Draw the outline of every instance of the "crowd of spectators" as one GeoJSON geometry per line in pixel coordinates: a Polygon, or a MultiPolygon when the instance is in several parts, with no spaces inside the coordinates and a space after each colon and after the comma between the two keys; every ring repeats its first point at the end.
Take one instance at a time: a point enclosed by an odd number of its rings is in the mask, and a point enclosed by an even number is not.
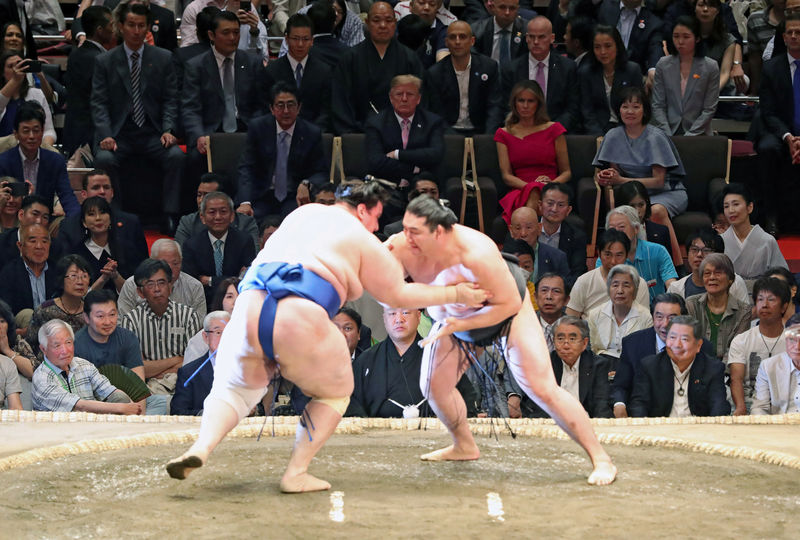
{"type": "MultiPolygon", "coordinates": [[[[200,414],[211,386],[217,346],[238,295],[238,279],[286,215],[302,204],[336,202],[321,134],[364,133],[364,161],[371,174],[393,185],[380,224],[386,235],[402,233],[402,212],[410,199],[460,190],[436,176],[444,154],[444,134],[493,135],[502,184],[486,190],[491,210],[502,216],[494,241],[525,270],[557,381],[595,417],[756,414],[800,411],[800,333],[796,282],[775,240],[782,196],[800,161],[800,11],[793,0],[778,0],[749,16],[746,42],[729,7],[718,0],[678,0],[643,5],[642,0],[555,1],[542,14],[516,0],[491,0],[451,11],[441,0],[369,3],[363,14],[343,0],[274,3],[203,0],[170,3],[181,17],[155,0],[83,1],[69,29],[54,0],[37,0],[31,13],[0,7],[0,136],[7,149],[0,156],[0,399],[6,407],[142,414],[200,414]],[[688,208],[686,171],[671,136],[710,136],[714,116],[742,116],[743,107],[722,107],[719,95],[760,95],[760,109],[752,116],[756,147],[765,160],[764,228],[752,221],[756,201],[745,186],[728,183],[719,195],[718,229],[700,228],[679,243],[672,221],[688,208]],[[611,203],[597,246],[596,268],[587,268],[587,234],[569,218],[576,200],[566,136],[578,134],[604,136],[593,159],[596,181],[611,203]],[[129,170],[138,161],[161,183],[161,191],[147,194],[166,234],[148,249],[140,217],[127,211],[123,195],[138,187],[129,170]],[[72,46],[63,85],[40,69],[33,34],[62,34],[72,46]],[[205,172],[211,134],[245,132],[238,167],[232,176],[205,172]],[[94,167],[74,190],[67,173],[67,158],[90,155],[94,167]],[[64,129],[56,129],[53,118],[66,110],[64,129]],[[120,388],[146,396],[134,403],[120,388]]],[[[334,316],[352,355],[355,389],[348,415],[418,417],[432,414],[419,387],[422,350],[415,345],[431,327],[424,311],[380,307],[370,298],[334,316]]],[[[457,387],[471,415],[547,416],[546,410],[523,395],[496,349],[476,357],[457,387]]],[[[281,386],[272,392],[290,392],[295,410],[304,403],[303,389],[281,386]]],[[[268,414],[274,404],[267,398],[252,414],[268,414]]]]}

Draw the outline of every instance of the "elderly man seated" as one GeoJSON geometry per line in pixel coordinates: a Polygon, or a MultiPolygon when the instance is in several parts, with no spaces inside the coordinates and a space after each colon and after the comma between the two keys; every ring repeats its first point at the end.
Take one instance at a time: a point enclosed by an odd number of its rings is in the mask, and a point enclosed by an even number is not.
{"type": "Polygon", "coordinates": [[[800,315],[795,314],[788,320],[784,334],[786,351],[763,361],[759,366],[755,384],[755,392],[750,411],[752,415],[800,413],[800,315]]]}
{"type": "Polygon", "coordinates": [[[640,368],[635,377],[628,412],[632,417],[659,417],[718,416],[730,414],[730,406],[726,398],[724,379],[724,365],[715,358],[704,354],[701,350],[703,341],[701,328],[695,319],[686,314],[672,318],[667,327],[666,347],[662,352],[642,359],[640,368]]]}
{"type": "Polygon", "coordinates": [[[34,373],[32,388],[32,402],[34,410],[66,412],[74,411],[84,411],[105,414],[141,414],[141,405],[131,402],[127,395],[110,384],[107,378],[99,373],[96,367],[88,361],[74,356],[74,336],[72,328],[65,321],[54,319],[44,324],[40,329],[38,335],[39,344],[44,356],[44,361],[34,373]]]}
{"type": "MultiPolygon", "coordinates": [[[[589,341],[589,327],[585,320],[571,316],[562,316],[553,326],[555,350],[551,352],[551,362],[554,374],[559,385],[579,400],[590,417],[611,417],[611,410],[609,404],[608,361],[601,357],[596,357],[588,347],[589,341]]],[[[507,371],[507,384],[509,416],[513,418],[526,417],[534,417],[547,418],[549,414],[520,390],[510,371],[507,371]]]]}
{"type": "MultiPolygon", "coordinates": [[[[524,206],[516,209],[512,214],[509,230],[510,239],[522,241],[528,244],[533,252],[534,267],[531,278],[534,282],[543,274],[553,272],[564,277],[570,287],[575,283],[571,276],[566,254],[558,249],[539,242],[539,238],[541,231],[541,225],[536,211],[524,206]]],[[[510,241],[507,236],[506,242],[510,241]]]]}

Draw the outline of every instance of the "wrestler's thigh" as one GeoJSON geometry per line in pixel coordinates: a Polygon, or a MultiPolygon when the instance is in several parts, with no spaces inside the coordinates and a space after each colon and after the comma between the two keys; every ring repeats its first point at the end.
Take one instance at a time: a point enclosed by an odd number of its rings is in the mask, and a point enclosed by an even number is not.
{"type": "Polygon", "coordinates": [[[547,344],[540,324],[530,301],[530,295],[526,290],[526,295],[519,312],[514,318],[509,332],[506,363],[518,382],[525,383],[535,391],[556,384],[547,344]]]}
{"type": "MultiPolygon", "coordinates": [[[[428,366],[430,370],[430,377],[432,381],[451,383],[455,385],[469,366],[469,359],[467,355],[457,339],[451,336],[447,336],[431,344],[432,350],[432,365],[428,366]]],[[[421,372],[421,377],[425,377],[427,374],[421,372]]]]}
{"type": "Polygon", "coordinates": [[[296,384],[308,396],[325,398],[350,396],[353,389],[353,377],[350,355],[344,336],[330,320],[325,310],[316,303],[297,297],[288,297],[279,301],[277,308],[273,336],[273,348],[282,376],[296,384]]]}

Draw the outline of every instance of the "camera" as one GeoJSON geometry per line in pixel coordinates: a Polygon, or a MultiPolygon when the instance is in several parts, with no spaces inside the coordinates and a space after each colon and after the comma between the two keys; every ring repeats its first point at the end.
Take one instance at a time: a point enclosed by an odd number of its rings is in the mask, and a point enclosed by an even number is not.
{"type": "Polygon", "coordinates": [[[19,182],[6,182],[1,186],[10,188],[10,192],[11,196],[16,197],[25,197],[28,193],[28,187],[25,183],[19,182]]]}
{"type": "Polygon", "coordinates": [[[25,73],[41,73],[42,69],[42,62],[37,60],[27,60],[27,62],[23,69],[25,73]]]}

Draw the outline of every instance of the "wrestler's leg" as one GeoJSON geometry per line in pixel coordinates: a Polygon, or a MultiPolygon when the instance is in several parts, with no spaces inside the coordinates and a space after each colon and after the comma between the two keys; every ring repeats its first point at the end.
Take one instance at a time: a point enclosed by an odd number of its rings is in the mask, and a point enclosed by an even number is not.
{"type": "Polygon", "coordinates": [[[353,377],[349,351],[344,337],[321,307],[303,299],[292,297],[281,300],[278,306],[274,336],[274,351],[283,376],[294,383],[307,395],[313,398],[307,405],[302,420],[298,426],[295,443],[289,463],[281,481],[281,490],[285,492],[315,491],[329,489],[330,484],[309,474],[307,469],[314,456],[334,432],[342,416],[347,401],[353,390],[353,377]]]}
{"type": "Polygon", "coordinates": [[[509,337],[507,360],[507,365],[516,380],[527,395],[543,408],[570,437],[581,445],[592,461],[594,469],[588,480],[592,484],[602,485],[612,483],[616,475],[616,470],[609,456],[601,446],[594,432],[588,416],[579,401],[557,384],[552,369],[544,336],[531,304],[528,292],[519,313],[513,320],[509,337]]]}
{"type": "Polygon", "coordinates": [[[448,429],[453,440],[453,445],[423,455],[420,459],[428,461],[457,460],[473,460],[479,458],[480,452],[474,440],[467,421],[466,405],[456,386],[459,380],[469,366],[468,359],[454,338],[447,337],[428,345],[423,355],[420,377],[421,390],[439,419],[448,429]]]}

